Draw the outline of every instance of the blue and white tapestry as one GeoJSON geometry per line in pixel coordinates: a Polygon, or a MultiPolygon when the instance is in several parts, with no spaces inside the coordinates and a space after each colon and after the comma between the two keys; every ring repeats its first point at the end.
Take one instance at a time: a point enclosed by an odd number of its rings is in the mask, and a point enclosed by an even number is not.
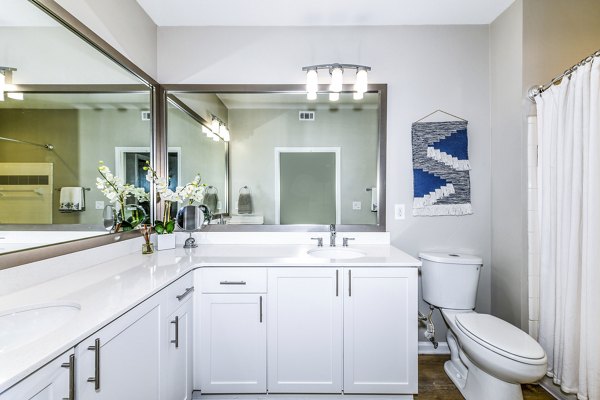
{"type": "Polygon", "coordinates": [[[463,215],[472,214],[468,152],[467,121],[447,121],[445,122],[417,122],[412,124],[412,140],[414,184],[413,216],[420,216],[463,215]]]}

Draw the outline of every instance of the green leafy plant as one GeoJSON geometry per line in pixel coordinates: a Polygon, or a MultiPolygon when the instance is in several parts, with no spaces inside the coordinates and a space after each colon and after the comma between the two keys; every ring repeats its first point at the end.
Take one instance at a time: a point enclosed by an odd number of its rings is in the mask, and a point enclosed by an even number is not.
{"type": "Polygon", "coordinates": [[[175,228],[175,222],[174,220],[170,220],[165,223],[163,221],[157,220],[156,220],[154,224],[154,228],[157,234],[169,234],[174,232],[175,228]]]}

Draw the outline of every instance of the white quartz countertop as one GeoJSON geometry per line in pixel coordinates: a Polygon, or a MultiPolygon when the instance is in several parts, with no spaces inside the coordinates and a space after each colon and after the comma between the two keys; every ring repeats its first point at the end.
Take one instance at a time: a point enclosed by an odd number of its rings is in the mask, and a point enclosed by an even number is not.
{"type": "MultiPolygon", "coordinates": [[[[0,316],[10,310],[24,306],[60,302],[76,303],[81,307],[80,311],[63,326],[30,343],[14,349],[3,350],[0,342],[0,394],[4,391],[51,360],[68,350],[121,315],[195,268],[210,267],[292,267],[296,266],[315,267],[417,267],[421,264],[419,260],[390,245],[357,245],[349,247],[364,253],[364,257],[353,259],[325,259],[311,256],[307,252],[318,247],[303,245],[201,245],[195,249],[184,249],[180,247],[147,255],[136,252],[68,273],[50,280],[0,297],[0,316]]],[[[91,263],[82,253],[80,263],[91,263]]],[[[2,326],[0,320],[0,330],[11,328],[2,326]]]]}

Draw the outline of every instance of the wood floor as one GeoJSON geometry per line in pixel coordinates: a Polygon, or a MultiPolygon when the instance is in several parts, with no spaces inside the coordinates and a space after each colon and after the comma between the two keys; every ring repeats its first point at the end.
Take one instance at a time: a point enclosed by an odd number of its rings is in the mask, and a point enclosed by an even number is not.
{"type": "MultiPolygon", "coordinates": [[[[443,367],[444,362],[449,359],[449,356],[429,355],[419,355],[419,394],[414,397],[415,400],[463,400],[462,396],[458,390],[447,376],[443,367]]],[[[551,395],[538,385],[523,385],[523,390],[524,400],[555,400],[551,395]]]]}

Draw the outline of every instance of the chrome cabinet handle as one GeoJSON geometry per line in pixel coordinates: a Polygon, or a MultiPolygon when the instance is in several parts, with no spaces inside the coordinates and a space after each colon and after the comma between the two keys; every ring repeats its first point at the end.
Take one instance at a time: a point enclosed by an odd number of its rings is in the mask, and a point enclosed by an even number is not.
{"type": "Polygon", "coordinates": [[[179,342],[179,317],[177,316],[176,315],[175,320],[171,321],[172,324],[175,324],[175,340],[170,340],[172,341],[170,342],[175,344],[175,348],[178,348],[179,342]]]}
{"type": "Polygon", "coordinates": [[[263,321],[263,300],[262,296],[259,296],[260,310],[259,318],[259,322],[262,323],[263,321]]]}
{"type": "Polygon", "coordinates": [[[192,286],[193,287],[186,288],[184,293],[180,294],[182,295],[177,295],[176,297],[178,301],[182,301],[182,299],[186,297],[189,294],[194,291],[194,287],[192,286]]]}
{"type": "Polygon", "coordinates": [[[61,367],[69,369],[69,376],[68,397],[62,400],[75,400],[75,355],[71,354],[69,357],[69,363],[61,363],[61,367]]]}
{"type": "Polygon", "coordinates": [[[222,281],[221,280],[220,285],[246,285],[246,282],[244,281],[222,281]]]}
{"type": "Polygon", "coordinates": [[[352,293],[352,281],[351,270],[349,270],[349,297],[351,297],[352,293]]]}
{"type": "Polygon", "coordinates": [[[96,391],[100,389],[100,338],[96,338],[94,346],[88,346],[88,350],[94,351],[95,355],[94,362],[95,368],[94,377],[89,377],[86,382],[93,382],[96,391]]]}
{"type": "Polygon", "coordinates": [[[336,297],[340,296],[339,295],[339,270],[336,270],[336,297]]]}

